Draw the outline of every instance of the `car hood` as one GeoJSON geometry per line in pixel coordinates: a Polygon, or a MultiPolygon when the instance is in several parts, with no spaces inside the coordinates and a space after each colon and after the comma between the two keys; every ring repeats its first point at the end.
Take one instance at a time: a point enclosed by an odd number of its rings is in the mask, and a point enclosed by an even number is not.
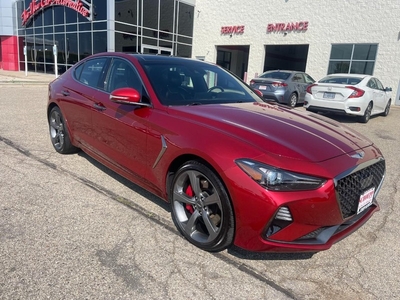
{"type": "Polygon", "coordinates": [[[203,126],[207,126],[212,130],[220,131],[243,142],[248,143],[264,152],[268,152],[283,157],[287,157],[292,159],[316,162],[321,162],[345,154],[351,153],[373,144],[370,140],[349,128],[323,116],[298,109],[287,108],[281,105],[265,103],[240,103],[236,104],[201,105],[189,106],[178,106],[170,108],[170,113],[178,115],[180,119],[185,119],[189,122],[195,122],[203,126]]]}

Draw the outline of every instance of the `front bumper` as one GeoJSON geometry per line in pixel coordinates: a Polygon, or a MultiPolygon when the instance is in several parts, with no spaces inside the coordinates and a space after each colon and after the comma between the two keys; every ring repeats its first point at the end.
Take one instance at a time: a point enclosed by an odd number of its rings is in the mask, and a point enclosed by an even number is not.
{"type": "MultiPolygon", "coordinates": [[[[236,190],[232,197],[243,201],[233,201],[236,215],[236,232],[234,244],[239,247],[250,251],[269,252],[315,252],[328,249],[337,242],[354,232],[366,222],[379,207],[376,199],[383,182],[385,170],[385,160],[379,157],[360,164],[330,179],[319,189],[310,191],[286,192],[273,192],[265,190],[254,181],[244,189],[236,190]],[[372,205],[357,214],[357,209],[361,195],[373,187],[375,190],[372,205]],[[283,207],[287,208],[290,212],[292,221],[278,230],[273,230],[281,224],[274,224],[278,210],[283,207]]],[[[242,182],[246,182],[242,177],[242,182]]]]}

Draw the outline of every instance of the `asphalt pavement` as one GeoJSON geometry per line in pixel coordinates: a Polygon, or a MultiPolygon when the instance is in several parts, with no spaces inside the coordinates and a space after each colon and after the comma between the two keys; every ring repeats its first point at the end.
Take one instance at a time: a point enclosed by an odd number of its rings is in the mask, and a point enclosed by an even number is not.
{"type": "Polygon", "coordinates": [[[0,299],[258,299],[353,299],[400,299],[400,250],[399,246],[400,216],[400,133],[399,129],[400,107],[393,106],[388,117],[374,117],[366,124],[361,124],[348,117],[333,117],[338,121],[358,131],[376,143],[386,157],[387,167],[385,181],[378,197],[381,209],[360,229],[328,250],[314,254],[273,254],[251,253],[234,248],[218,253],[204,252],[185,241],[177,232],[170,217],[169,206],[161,200],[105,168],[82,152],[71,155],[61,155],[55,152],[50,142],[46,114],[47,83],[54,79],[55,75],[14,73],[0,70],[0,299]]]}

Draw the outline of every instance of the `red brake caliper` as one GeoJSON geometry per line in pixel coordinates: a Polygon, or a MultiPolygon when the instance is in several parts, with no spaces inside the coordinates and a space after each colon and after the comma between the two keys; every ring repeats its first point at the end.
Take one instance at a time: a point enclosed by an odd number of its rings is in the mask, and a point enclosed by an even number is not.
{"type": "MultiPolygon", "coordinates": [[[[193,197],[194,194],[192,189],[190,184],[189,186],[188,184],[188,186],[185,191],[185,192],[189,197],[193,197]]],[[[192,206],[193,205],[187,204],[186,203],[185,207],[192,215],[194,211],[194,210],[192,206]]]]}

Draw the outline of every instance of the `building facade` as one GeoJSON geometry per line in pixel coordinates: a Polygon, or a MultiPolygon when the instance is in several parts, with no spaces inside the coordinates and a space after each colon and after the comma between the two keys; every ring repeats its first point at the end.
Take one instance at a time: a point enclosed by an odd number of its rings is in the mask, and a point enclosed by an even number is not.
{"type": "Polygon", "coordinates": [[[197,0],[195,10],[193,57],[219,63],[248,81],[267,70],[276,69],[290,69],[305,71],[317,80],[328,74],[341,72],[371,74],[379,78],[385,86],[392,87],[393,101],[400,105],[399,97],[400,63],[400,4],[398,0],[371,1],[363,0],[346,0],[342,1],[328,0],[323,1],[303,0],[290,0],[246,1],[232,0],[228,2],[205,0],[197,0]]]}
{"type": "Polygon", "coordinates": [[[190,57],[216,63],[230,70],[248,82],[266,70],[277,69],[288,69],[305,71],[317,80],[330,73],[357,73],[370,74],[379,78],[385,86],[393,88],[393,101],[399,104],[400,56],[400,4],[398,0],[371,1],[363,0],[326,1],[301,0],[238,1],[184,0],[25,0],[14,1],[0,0],[1,68],[23,71],[25,58],[28,62],[28,70],[38,72],[54,72],[54,45],[57,46],[58,71],[62,72],[81,59],[91,54],[106,51],[152,53],[190,57]]]}
{"type": "Polygon", "coordinates": [[[92,54],[109,51],[116,51],[175,55],[187,57],[191,56],[193,37],[193,24],[194,0],[117,0],[113,1],[95,0],[20,0],[12,2],[8,0],[0,0],[0,7],[6,8],[1,12],[8,16],[7,28],[12,30],[4,30],[0,31],[1,40],[2,68],[10,70],[25,70],[25,59],[28,71],[50,73],[55,73],[55,65],[57,61],[57,71],[61,73],[80,60],[92,54]]]}

